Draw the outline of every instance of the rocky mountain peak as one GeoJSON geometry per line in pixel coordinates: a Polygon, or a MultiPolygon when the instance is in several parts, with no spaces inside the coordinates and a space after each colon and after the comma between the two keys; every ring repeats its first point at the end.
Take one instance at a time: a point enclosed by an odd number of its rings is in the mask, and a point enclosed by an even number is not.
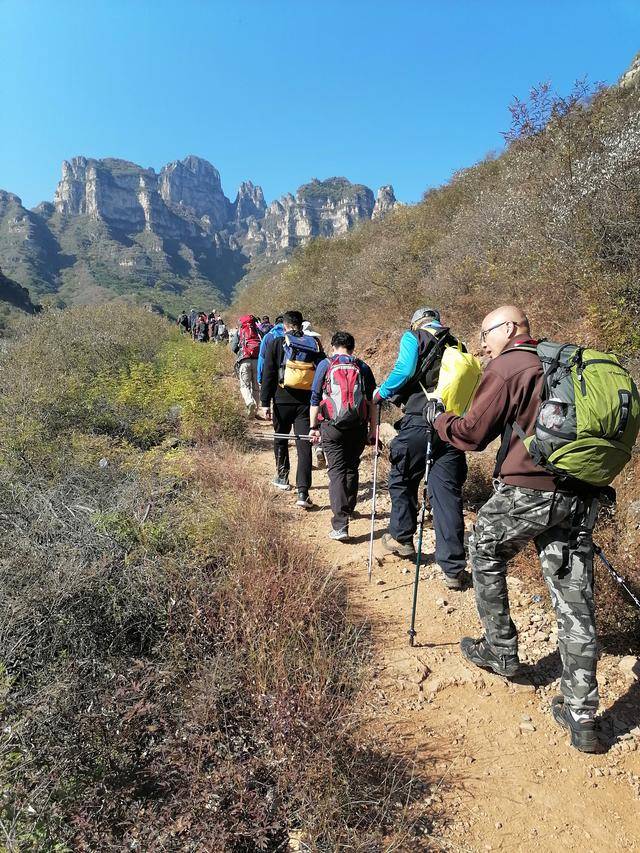
{"type": "Polygon", "coordinates": [[[630,66],[627,70],[621,77],[618,84],[623,88],[630,88],[637,85],[640,81],[640,52],[634,58],[630,66]]]}
{"type": "Polygon", "coordinates": [[[382,218],[397,206],[397,202],[392,185],[383,185],[378,191],[376,200],[372,214],[372,219],[376,220],[382,218]]]}
{"type": "Polygon", "coordinates": [[[168,204],[178,205],[191,211],[196,218],[206,217],[213,227],[222,228],[229,218],[231,211],[231,206],[222,189],[220,174],[216,168],[205,159],[190,154],[182,160],[170,163],[161,170],[159,178],[159,188],[162,199],[168,204]]]}
{"type": "Polygon", "coordinates": [[[371,190],[344,177],[316,178],[267,206],[262,188],[249,180],[241,183],[233,203],[224,194],[219,171],[206,159],[191,155],[163,166],[159,172],[119,158],[96,159],[79,156],[64,161],[53,204],[45,201],[30,211],[25,210],[18,196],[0,190],[0,262],[4,262],[7,274],[39,296],[60,294],[60,300],[81,301],[84,288],[97,300],[108,299],[111,292],[146,294],[150,287],[166,295],[168,305],[187,289],[215,295],[216,300],[230,294],[251,263],[252,270],[283,260],[295,248],[315,238],[342,234],[362,221],[382,214],[396,203],[391,186],[380,189],[377,205],[371,190]]]}
{"type": "Polygon", "coordinates": [[[13,193],[0,189],[0,216],[6,212],[10,205],[16,205],[20,207],[22,206],[21,198],[13,193]]]}
{"type": "Polygon", "coordinates": [[[250,215],[258,218],[262,218],[266,210],[266,204],[262,188],[253,184],[250,180],[241,183],[234,204],[234,217],[236,221],[247,219],[250,215]]]}

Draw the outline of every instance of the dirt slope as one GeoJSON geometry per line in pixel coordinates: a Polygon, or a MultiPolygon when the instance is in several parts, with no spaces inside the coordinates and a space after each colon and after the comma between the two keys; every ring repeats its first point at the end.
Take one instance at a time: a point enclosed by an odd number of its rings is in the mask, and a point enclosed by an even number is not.
{"type": "MultiPolygon", "coordinates": [[[[360,704],[366,722],[361,736],[416,761],[416,774],[425,781],[423,801],[408,808],[408,819],[430,817],[422,845],[412,841],[406,849],[537,851],[557,850],[604,851],[640,849],[640,688],[627,681],[618,667],[619,658],[604,652],[599,667],[605,733],[613,744],[606,755],[588,756],[574,750],[547,711],[549,698],[556,693],[560,659],[555,651],[554,622],[549,601],[527,590],[526,583],[514,576],[509,579],[513,617],[520,631],[521,659],[531,665],[516,684],[467,664],[457,650],[460,636],[480,634],[472,592],[448,592],[432,559],[433,535],[428,530],[426,554],[420,580],[416,646],[410,649],[407,634],[411,604],[413,564],[382,553],[379,538],[386,526],[390,502],[384,490],[379,495],[373,583],[368,584],[366,571],[371,491],[371,460],[368,452],[364,459],[358,509],[366,516],[352,520],[350,543],[334,543],[327,538],[330,525],[326,471],[315,471],[311,496],[317,508],[309,513],[295,509],[295,492],[273,494],[280,506],[291,506],[292,523],[299,525],[300,534],[326,555],[327,567],[342,574],[349,584],[351,618],[370,627],[373,647],[372,678],[360,704]]],[[[273,455],[266,441],[252,451],[251,465],[266,482],[273,476],[273,455]]]]}

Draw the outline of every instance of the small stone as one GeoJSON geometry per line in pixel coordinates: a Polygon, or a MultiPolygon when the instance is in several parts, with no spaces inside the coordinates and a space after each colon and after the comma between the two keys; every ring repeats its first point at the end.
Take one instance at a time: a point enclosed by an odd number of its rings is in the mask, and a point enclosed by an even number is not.
{"type": "Polygon", "coordinates": [[[495,824],[495,828],[497,829],[501,829],[503,825],[501,821],[496,821],[495,824]]]}
{"type": "Polygon", "coordinates": [[[438,598],[437,600],[436,598],[436,606],[443,608],[447,606],[448,602],[446,599],[442,598],[438,598]]]}
{"type": "Polygon", "coordinates": [[[521,722],[519,726],[521,732],[535,732],[536,730],[535,726],[530,722],[521,722]]]}
{"type": "Polygon", "coordinates": [[[619,663],[618,666],[620,670],[628,681],[640,681],[640,659],[632,655],[627,655],[622,658],[619,663]]]}
{"type": "Polygon", "coordinates": [[[531,717],[527,715],[523,715],[521,719],[522,719],[523,722],[531,722],[532,720],[532,718],[531,717]]]}
{"type": "Polygon", "coordinates": [[[380,578],[376,582],[377,585],[385,585],[386,581],[380,578]]]}

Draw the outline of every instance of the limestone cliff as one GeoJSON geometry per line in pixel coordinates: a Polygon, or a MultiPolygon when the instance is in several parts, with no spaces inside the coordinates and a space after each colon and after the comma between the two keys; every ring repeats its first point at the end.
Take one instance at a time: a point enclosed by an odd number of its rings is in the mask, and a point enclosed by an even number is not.
{"type": "Polygon", "coordinates": [[[391,186],[380,189],[377,203],[370,188],[339,177],[311,181],[267,206],[261,186],[242,181],[233,202],[225,195],[218,170],[206,160],[190,155],[157,171],[122,159],[75,157],[64,163],[53,203],[43,202],[31,211],[25,210],[18,196],[0,191],[0,261],[15,280],[34,289],[37,296],[57,292],[63,302],[101,301],[120,293],[163,304],[171,310],[184,301],[217,301],[230,294],[250,263],[274,263],[313,238],[339,236],[362,221],[383,215],[396,204],[391,186]]]}
{"type": "Polygon", "coordinates": [[[386,185],[379,188],[371,219],[377,220],[383,218],[398,205],[392,185],[386,185]]]}

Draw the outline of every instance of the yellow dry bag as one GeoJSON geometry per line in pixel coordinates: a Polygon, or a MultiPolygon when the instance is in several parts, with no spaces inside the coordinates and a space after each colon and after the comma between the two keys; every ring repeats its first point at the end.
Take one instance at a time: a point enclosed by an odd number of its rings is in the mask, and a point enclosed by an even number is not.
{"type": "Polygon", "coordinates": [[[427,397],[441,399],[447,412],[452,412],[459,416],[464,415],[471,403],[481,377],[482,369],[479,360],[471,354],[463,351],[462,346],[459,342],[456,346],[446,346],[443,352],[437,385],[433,392],[427,393],[427,397]]]}

